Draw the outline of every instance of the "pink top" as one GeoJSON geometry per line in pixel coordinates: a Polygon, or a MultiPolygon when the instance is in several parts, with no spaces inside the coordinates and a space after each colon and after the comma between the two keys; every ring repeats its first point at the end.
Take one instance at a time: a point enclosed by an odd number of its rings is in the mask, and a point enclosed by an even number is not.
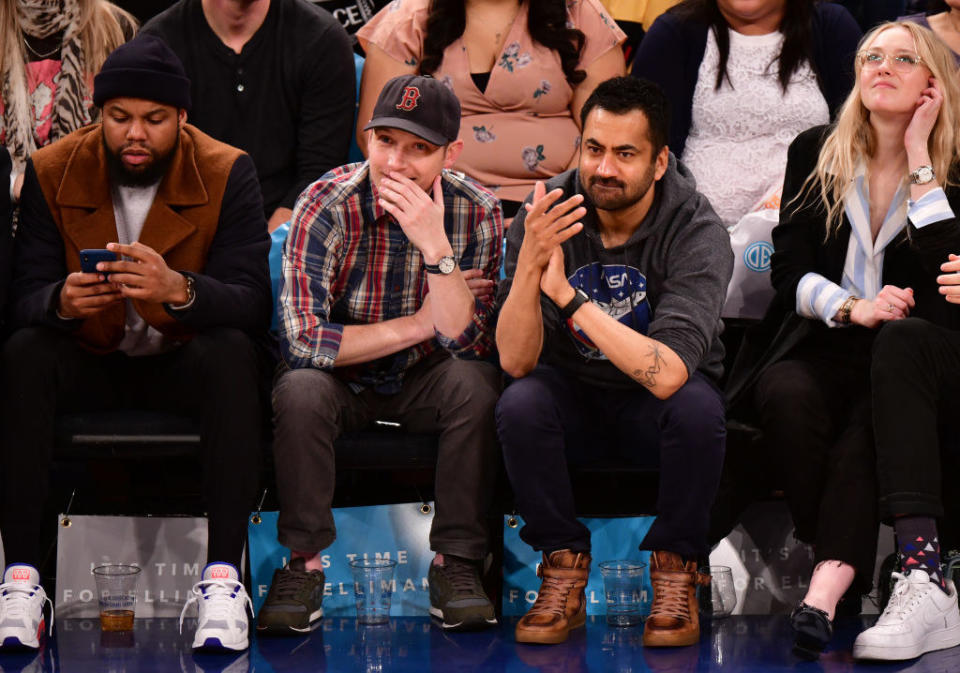
{"type": "MultiPolygon", "coordinates": [[[[503,199],[522,201],[531,191],[536,180],[549,178],[565,170],[572,160],[580,140],[579,130],[571,115],[572,88],[564,76],[558,53],[533,42],[527,30],[527,10],[524,2],[507,34],[502,53],[494,65],[485,92],[480,92],[471,78],[466,48],[460,37],[446,48],[440,68],[433,76],[443,81],[458,95],[462,108],[460,139],[464,140],[464,149],[455,167],[486,186],[503,199]]],[[[415,66],[421,60],[429,0],[393,0],[357,33],[361,45],[374,44],[396,60],[415,66]]],[[[619,47],[626,37],[598,0],[566,0],[569,24],[584,32],[585,41],[578,67],[584,69],[608,50],[619,47]]]]}

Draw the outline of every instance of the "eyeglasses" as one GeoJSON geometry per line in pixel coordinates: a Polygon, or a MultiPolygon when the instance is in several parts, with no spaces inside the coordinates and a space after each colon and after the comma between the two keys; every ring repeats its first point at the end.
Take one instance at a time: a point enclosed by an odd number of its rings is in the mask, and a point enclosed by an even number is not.
{"type": "Polygon", "coordinates": [[[868,50],[859,52],[857,55],[861,68],[865,70],[872,71],[879,69],[888,58],[890,61],[890,66],[899,73],[907,73],[912,71],[918,66],[922,64],[923,60],[917,55],[905,53],[906,54],[889,55],[879,51],[868,50]]]}

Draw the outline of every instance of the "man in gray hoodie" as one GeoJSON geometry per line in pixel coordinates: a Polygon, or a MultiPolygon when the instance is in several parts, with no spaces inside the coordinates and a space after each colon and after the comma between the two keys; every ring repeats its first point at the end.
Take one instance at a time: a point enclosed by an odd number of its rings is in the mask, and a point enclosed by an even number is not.
{"type": "Polygon", "coordinates": [[[708,513],[718,486],[725,444],[725,418],[721,395],[715,383],[722,371],[721,310],[734,262],[727,233],[691,175],[665,146],[669,124],[668,103],[658,86],[643,80],[616,78],[600,84],[583,105],[580,166],[538,185],[508,230],[505,281],[498,290],[501,307],[496,336],[503,369],[515,379],[497,403],[497,425],[509,477],[524,524],[520,537],[543,554],[541,589],[536,602],[515,628],[518,642],[558,643],[585,621],[585,590],[590,560],[590,532],[576,518],[567,465],[614,453],[635,461],[651,455],[659,458],[660,480],[656,520],[639,548],[651,551],[651,578],[655,596],[642,638],[645,646],[693,645],[699,638],[695,585],[707,581],[696,572],[697,557],[707,552],[708,513]]]}

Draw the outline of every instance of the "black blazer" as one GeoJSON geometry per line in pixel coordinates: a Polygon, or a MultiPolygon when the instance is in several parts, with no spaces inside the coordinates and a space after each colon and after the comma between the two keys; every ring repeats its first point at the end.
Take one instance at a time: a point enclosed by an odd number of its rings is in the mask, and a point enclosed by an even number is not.
{"type": "MultiPolygon", "coordinates": [[[[820,321],[801,317],[795,311],[797,284],[806,273],[815,272],[840,285],[851,230],[851,226],[845,214],[838,230],[825,240],[826,211],[820,202],[818,194],[805,193],[803,199],[793,202],[816,164],[822,144],[831,129],[827,126],[818,126],[801,133],[789,148],[779,224],[773,229],[772,236],[775,251],[771,258],[771,278],[776,294],[763,321],[747,332],[728,381],[726,393],[728,407],[735,407],[765,369],[779,360],[815,330],[831,329],[820,321]]],[[[960,253],[960,221],[955,217],[917,229],[910,223],[885,249],[881,283],[913,288],[916,305],[910,314],[953,329],[960,329],[960,306],[948,303],[939,292],[936,278],[949,253],[960,253]]],[[[954,214],[960,213],[960,187],[944,188],[954,214]]],[[[954,179],[960,178],[955,169],[954,179]]]]}

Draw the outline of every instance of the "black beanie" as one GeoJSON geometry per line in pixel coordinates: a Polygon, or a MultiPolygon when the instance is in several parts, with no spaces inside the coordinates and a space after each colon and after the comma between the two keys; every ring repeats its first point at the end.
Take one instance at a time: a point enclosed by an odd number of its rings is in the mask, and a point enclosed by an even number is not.
{"type": "Polygon", "coordinates": [[[178,57],[161,39],[152,35],[140,34],[130,41],[116,48],[105,60],[101,69],[94,79],[93,101],[95,105],[102,108],[106,101],[122,97],[144,99],[189,110],[191,106],[190,91],[190,82],[178,57]]]}

